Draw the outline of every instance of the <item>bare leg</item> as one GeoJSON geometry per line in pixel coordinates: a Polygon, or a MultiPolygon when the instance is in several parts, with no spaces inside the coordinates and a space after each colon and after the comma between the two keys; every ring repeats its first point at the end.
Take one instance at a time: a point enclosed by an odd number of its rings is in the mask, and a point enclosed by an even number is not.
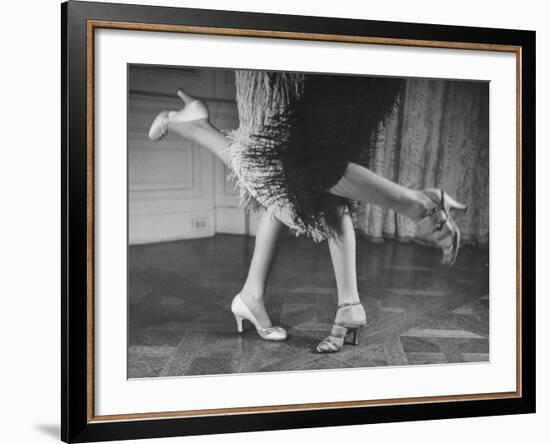
{"type": "Polygon", "coordinates": [[[269,210],[266,210],[261,217],[256,235],[254,251],[247,278],[240,293],[241,298],[254,314],[263,328],[268,328],[272,326],[271,321],[266,311],[264,303],[264,295],[266,282],[276,249],[276,244],[283,225],[269,210]]]}
{"type": "Polygon", "coordinates": [[[403,214],[416,221],[422,218],[426,211],[433,206],[433,201],[422,192],[410,189],[398,184],[379,175],[362,166],[353,163],[349,163],[343,176],[337,184],[328,190],[329,192],[336,195],[358,201],[370,203],[393,209],[398,212],[403,214]]]}
{"type": "Polygon", "coordinates": [[[338,304],[359,302],[359,296],[357,286],[356,263],[356,243],[355,234],[352,221],[348,211],[340,217],[340,227],[337,237],[331,237],[328,242],[336,281],[338,296],[338,304]]]}
{"type": "Polygon", "coordinates": [[[357,286],[356,263],[356,244],[355,233],[349,212],[345,212],[340,218],[339,230],[336,237],[329,238],[329,246],[336,280],[338,296],[338,307],[333,326],[329,336],[318,345],[316,351],[322,353],[335,352],[341,349],[347,330],[343,325],[362,325],[366,320],[366,315],[364,309],[360,302],[357,286]]]}
{"type": "Polygon", "coordinates": [[[168,129],[186,139],[201,145],[206,148],[222,160],[227,165],[229,165],[229,159],[227,155],[226,150],[230,143],[230,141],[225,135],[206,120],[200,120],[202,121],[184,122],[185,123],[172,121],[168,122],[168,129]]]}

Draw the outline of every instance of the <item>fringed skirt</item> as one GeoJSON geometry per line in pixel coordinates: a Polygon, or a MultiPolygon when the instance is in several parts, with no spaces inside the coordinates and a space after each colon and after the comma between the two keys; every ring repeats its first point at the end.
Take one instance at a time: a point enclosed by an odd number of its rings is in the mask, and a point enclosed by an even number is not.
{"type": "Polygon", "coordinates": [[[240,124],[239,128],[227,134],[232,142],[228,148],[231,170],[240,193],[241,205],[246,208],[259,206],[270,210],[297,234],[305,234],[318,242],[331,236],[337,231],[339,216],[343,211],[354,210],[354,203],[326,192],[340,180],[350,162],[361,163],[366,158],[378,131],[391,113],[395,110],[403,80],[390,78],[252,71],[236,71],[237,102],[240,124]]]}

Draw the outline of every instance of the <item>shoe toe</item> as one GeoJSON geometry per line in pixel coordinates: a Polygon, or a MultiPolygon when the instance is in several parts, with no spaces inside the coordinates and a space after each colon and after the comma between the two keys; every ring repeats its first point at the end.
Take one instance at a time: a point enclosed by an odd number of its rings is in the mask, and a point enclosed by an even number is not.
{"type": "Polygon", "coordinates": [[[273,340],[285,340],[287,337],[287,332],[284,328],[277,326],[275,326],[268,330],[270,330],[268,334],[266,335],[266,339],[273,340]]]}
{"type": "Polygon", "coordinates": [[[148,135],[148,139],[155,141],[159,140],[164,134],[166,130],[166,122],[168,115],[168,111],[163,111],[157,115],[150,127],[148,135]]]}

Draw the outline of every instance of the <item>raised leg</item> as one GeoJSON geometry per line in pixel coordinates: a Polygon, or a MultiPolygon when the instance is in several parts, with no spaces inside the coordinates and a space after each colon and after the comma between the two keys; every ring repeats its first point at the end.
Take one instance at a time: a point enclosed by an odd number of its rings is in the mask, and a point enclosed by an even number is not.
{"type": "Polygon", "coordinates": [[[169,131],[174,132],[186,139],[196,143],[206,148],[223,161],[227,165],[229,165],[229,158],[226,151],[230,143],[230,140],[207,120],[200,120],[202,121],[186,122],[168,121],[168,127],[169,131]]]}
{"type": "Polygon", "coordinates": [[[357,164],[349,163],[343,176],[337,184],[328,190],[332,194],[351,199],[375,204],[390,208],[407,216],[418,223],[420,233],[426,238],[434,242],[442,251],[442,263],[451,266],[456,260],[460,242],[460,230],[451,216],[451,210],[458,211],[466,211],[466,205],[459,203],[442,190],[432,188],[420,191],[410,189],[389,180],[357,164]]]}
{"type": "Polygon", "coordinates": [[[433,201],[421,191],[413,190],[396,183],[377,174],[364,167],[354,163],[349,163],[343,176],[337,184],[328,190],[332,194],[358,201],[370,203],[393,209],[398,212],[403,214],[416,221],[420,220],[429,208],[433,207],[433,201]]]}

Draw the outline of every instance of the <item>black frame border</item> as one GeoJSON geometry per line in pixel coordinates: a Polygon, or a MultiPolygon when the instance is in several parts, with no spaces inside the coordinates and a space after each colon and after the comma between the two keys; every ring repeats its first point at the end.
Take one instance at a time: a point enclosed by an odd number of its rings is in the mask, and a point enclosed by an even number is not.
{"type": "Polygon", "coordinates": [[[61,161],[62,219],[61,236],[62,261],[61,282],[61,399],[61,439],[66,442],[85,442],[299,428],[530,413],[534,413],[536,404],[535,381],[536,374],[535,273],[535,66],[535,31],[528,31],[316,17],[118,4],[69,1],[61,5],[61,103],[62,113],[61,130],[62,150],[61,161]],[[519,308],[521,319],[521,396],[513,398],[425,403],[264,413],[248,413],[180,418],[90,422],[88,417],[87,354],[87,251],[87,20],[101,20],[171,25],[180,25],[352,36],[364,36],[403,39],[521,46],[521,159],[521,195],[517,196],[521,211],[521,283],[522,304],[519,308]]]}

